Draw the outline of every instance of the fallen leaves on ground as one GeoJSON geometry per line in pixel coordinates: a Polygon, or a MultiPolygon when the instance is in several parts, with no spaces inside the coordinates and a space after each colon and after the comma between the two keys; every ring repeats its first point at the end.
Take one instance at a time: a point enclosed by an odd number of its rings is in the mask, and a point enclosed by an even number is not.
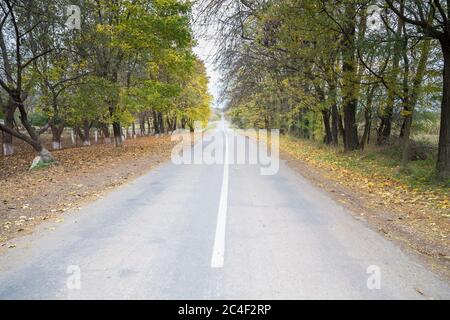
{"type": "Polygon", "coordinates": [[[117,148],[112,145],[94,145],[90,147],[74,148],[53,152],[57,163],[47,168],[32,171],[28,170],[35,154],[31,151],[22,151],[18,154],[13,156],[0,158],[0,177],[2,184],[0,191],[0,244],[17,235],[28,232],[37,224],[45,220],[57,218],[62,213],[72,209],[76,209],[85,202],[99,198],[107,191],[123,184],[133,177],[142,174],[170,157],[170,153],[173,146],[170,136],[163,137],[147,137],[126,140],[122,148],[117,148]]]}

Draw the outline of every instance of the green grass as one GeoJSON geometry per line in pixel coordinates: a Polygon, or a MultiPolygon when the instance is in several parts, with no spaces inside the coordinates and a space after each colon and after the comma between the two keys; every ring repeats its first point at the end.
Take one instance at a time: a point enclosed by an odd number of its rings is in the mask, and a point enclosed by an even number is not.
{"type": "Polygon", "coordinates": [[[308,157],[313,157],[315,161],[321,161],[337,165],[342,168],[375,174],[380,177],[393,178],[406,185],[414,189],[428,190],[433,189],[445,189],[450,188],[450,179],[443,181],[438,179],[436,173],[436,156],[427,152],[427,159],[423,160],[411,161],[406,170],[401,170],[401,148],[396,145],[385,147],[379,147],[370,145],[363,151],[360,150],[346,153],[340,148],[330,147],[318,142],[289,137],[291,141],[301,142],[303,146],[310,150],[304,150],[308,157]]]}

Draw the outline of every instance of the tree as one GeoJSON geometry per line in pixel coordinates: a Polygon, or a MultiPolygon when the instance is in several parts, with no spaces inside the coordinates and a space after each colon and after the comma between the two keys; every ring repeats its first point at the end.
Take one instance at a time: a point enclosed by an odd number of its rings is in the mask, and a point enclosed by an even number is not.
{"type": "Polygon", "coordinates": [[[430,37],[439,41],[442,51],[444,60],[443,67],[443,83],[441,113],[441,120],[437,169],[440,177],[447,179],[450,177],[450,21],[450,5],[449,1],[434,0],[425,2],[419,1],[415,1],[407,4],[403,13],[399,6],[399,1],[390,0],[386,0],[388,7],[406,23],[410,24],[416,27],[420,33],[427,37],[430,37]]]}
{"type": "MultiPolygon", "coordinates": [[[[130,1],[102,0],[96,2],[93,7],[90,28],[91,32],[87,33],[87,37],[93,40],[86,50],[93,52],[91,62],[96,76],[101,77],[121,87],[127,87],[128,75],[129,70],[124,70],[130,60],[136,59],[144,63],[150,63],[154,58],[157,62],[162,60],[166,51],[172,48],[180,50],[191,46],[192,40],[188,16],[190,8],[189,4],[175,0],[157,1],[144,0],[138,1],[130,1]]],[[[118,108],[117,103],[111,102],[109,109],[110,116],[112,123],[116,147],[122,145],[122,137],[120,119],[124,111],[123,108],[118,108]]]]}
{"type": "Polygon", "coordinates": [[[49,151],[45,148],[39,138],[39,134],[30,123],[26,106],[26,102],[34,82],[30,69],[33,63],[47,54],[55,48],[50,48],[43,50],[31,50],[38,47],[39,36],[36,31],[38,26],[54,22],[46,6],[39,2],[28,3],[27,1],[21,1],[1,0],[0,5],[1,10],[0,23],[0,49],[4,73],[0,73],[0,85],[7,95],[7,100],[4,105],[5,123],[0,125],[0,130],[4,132],[4,138],[6,143],[5,150],[7,154],[12,152],[12,136],[22,140],[30,144],[45,162],[52,162],[53,158],[49,151]],[[14,115],[17,109],[21,123],[26,131],[26,135],[14,127],[14,115]]]}
{"type": "Polygon", "coordinates": [[[71,92],[67,92],[72,88],[72,92],[77,91],[73,88],[78,85],[84,76],[86,76],[86,70],[82,70],[84,65],[78,56],[72,54],[68,49],[52,52],[33,64],[33,71],[37,80],[36,86],[37,94],[39,98],[39,107],[48,116],[48,122],[41,131],[42,132],[48,128],[51,129],[52,135],[53,149],[57,150],[62,149],[61,136],[67,122],[68,108],[68,102],[71,92]]]}
{"type": "MultiPolygon", "coordinates": [[[[219,36],[216,62],[223,71],[223,101],[227,102],[234,120],[242,127],[261,126],[268,128],[277,127],[283,132],[310,139],[320,139],[325,143],[337,146],[341,137],[347,152],[366,147],[375,132],[379,144],[389,148],[391,144],[399,145],[403,154],[403,168],[408,164],[410,138],[414,124],[415,109],[434,113],[433,85],[442,82],[434,76],[435,71],[442,63],[436,40],[440,40],[444,48],[448,42],[448,1],[411,1],[399,0],[388,3],[376,2],[379,12],[375,17],[381,20],[375,26],[371,25],[373,10],[372,2],[362,0],[322,1],[291,0],[283,1],[253,1],[231,0],[213,1],[203,0],[201,11],[204,15],[204,19],[217,28],[219,36]],[[415,24],[408,20],[417,20],[415,24]]],[[[443,106],[438,166],[448,160],[443,161],[448,132],[447,111],[443,106]]],[[[448,101],[448,79],[444,78],[443,102],[448,101]]]]}

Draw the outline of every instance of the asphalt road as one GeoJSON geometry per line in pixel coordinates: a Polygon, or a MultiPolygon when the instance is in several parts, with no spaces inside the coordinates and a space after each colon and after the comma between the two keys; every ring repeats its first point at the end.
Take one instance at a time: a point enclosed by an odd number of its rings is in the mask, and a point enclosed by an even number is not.
{"type": "MultiPolygon", "coordinates": [[[[404,253],[397,246],[373,231],[321,191],[281,162],[278,175],[262,176],[259,165],[238,165],[226,160],[226,164],[176,165],[169,162],[79,211],[68,214],[63,223],[46,224],[32,235],[18,239],[16,248],[0,255],[0,299],[7,299],[431,299],[450,298],[450,287],[423,266],[417,258],[404,253]],[[53,225],[55,230],[43,230],[53,225]]],[[[230,129],[224,129],[228,147],[233,137],[230,129]]]]}

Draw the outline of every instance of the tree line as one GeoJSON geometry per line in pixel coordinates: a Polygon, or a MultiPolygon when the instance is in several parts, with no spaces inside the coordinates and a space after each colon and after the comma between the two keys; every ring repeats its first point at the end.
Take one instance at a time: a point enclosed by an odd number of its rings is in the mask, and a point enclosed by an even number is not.
{"type": "Polygon", "coordinates": [[[342,144],[347,152],[363,148],[369,143],[386,145],[398,140],[402,150],[402,167],[407,167],[411,145],[411,133],[420,116],[432,118],[440,128],[436,170],[439,176],[448,180],[450,175],[450,1],[442,0],[419,1],[405,0],[252,0],[224,0],[214,1],[202,0],[204,19],[217,29],[219,49],[216,54],[216,61],[224,72],[222,97],[230,110],[233,121],[243,127],[278,128],[283,132],[306,138],[323,137],[324,143],[336,146],[342,144]]]}
{"type": "Polygon", "coordinates": [[[61,138],[64,128],[71,127],[85,144],[89,144],[90,129],[94,127],[100,130],[106,142],[113,140],[116,146],[122,146],[123,127],[135,126],[136,121],[144,134],[151,126],[156,134],[171,131],[177,128],[193,128],[194,121],[208,122],[211,99],[207,89],[208,81],[204,65],[193,53],[194,40],[191,28],[191,2],[175,0],[31,0],[0,0],[0,118],[4,119],[0,126],[2,134],[4,155],[14,154],[13,139],[19,139],[31,145],[44,161],[53,161],[53,155],[42,143],[41,134],[51,131],[54,149],[61,149],[61,138]]]}

